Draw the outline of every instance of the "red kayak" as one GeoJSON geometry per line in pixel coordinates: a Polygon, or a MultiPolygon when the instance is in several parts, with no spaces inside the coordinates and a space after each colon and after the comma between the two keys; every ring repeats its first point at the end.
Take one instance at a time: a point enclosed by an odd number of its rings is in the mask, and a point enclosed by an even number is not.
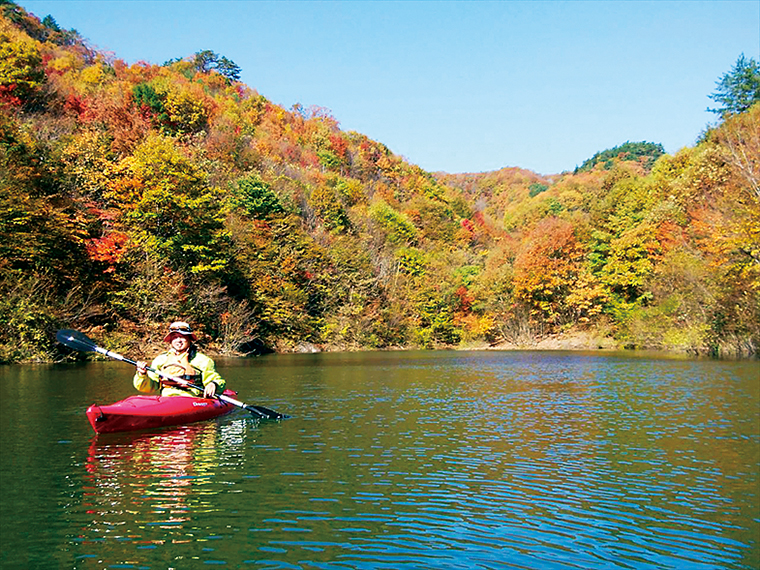
{"type": "MultiPolygon", "coordinates": [[[[94,404],[87,409],[86,414],[96,433],[107,433],[132,431],[184,424],[211,419],[229,413],[236,407],[218,399],[199,398],[184,396],[135,395],[113,404],[100,406],[94,404]]],[[[224,395],[230,397],[237,395],[234,391],[225,390],[224,395]]]]}

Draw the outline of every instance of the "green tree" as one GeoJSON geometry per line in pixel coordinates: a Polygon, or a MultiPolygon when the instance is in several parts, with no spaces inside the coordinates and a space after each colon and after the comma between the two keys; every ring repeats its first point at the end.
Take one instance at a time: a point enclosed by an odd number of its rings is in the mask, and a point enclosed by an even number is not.
{"type": "Polygon", "coordinates": [[[230,81],[238,81],[240,77],[241,68],[232,61],[225,57],[221,56],[210,50],[203,50],[196,53],[193,62],[198,71],[202,73],[209,73],[212,69],[230,81]]]}
{"type": "Polygon", "coordinates": [[[263,181],[255,174],[252,174],[239,180],[233,185],[230,200],[233,206],[243,210],[248,216],[258,219],[265,219],[273,215],[282,214],[286,212],[280,203],[277,195],[273,192],[268,184],[263,181]]]}
{"type": "Polygon", "coordinates": [[[546,191],[549,187],[548,185],[536,182],[529,185],[529,196],[534,197],[541,193],[546,191]]]}
{"type": "Polygon", "coordinates": [[[42,25],[56,32],[60,32],[62,31],[56,21],[51,15],[47,15],[42,21],[42,25]]]}
{"type": "Polygon", "coordinates": [[[153,113],[156,118],[157,123],[167,122],[170,119],[166,113],[166,94],[157,92],[152,86],[146,83],[141,83],[133,87],[132,92],[133,100],[136,106],[140,109],[148,110],[153,113]]]}
{"type": "Polygon", "coordinates": [[[708,108],[708,111],[718,114],[723,120],[731,115],[742,113],[746,111],[756,103],[760,102],[760,65],[752,58],[747,60],[743,53],[738,59],[733,68],[722,76],[720,80],[716,82],[717,88],[709,97],[721,106],[715,109],[708,108]]]}
{"type": "Polygon", "coordinates": [[[614,165],[614,160],[625,161],[631,161],[638,160],[643,162],[646,169],[649,170],[657,159],[665,153],[663,146],[659,144],[647,142],[630,142],[630,141],[616,147],[597,153],[591,158],[586,160],[580,167],[576,169],[576,173],[580,172],[591,171],[598,164],[604,164],[604,170],[611,170],[614,165]]]}
{"type": "Polygon", "coordinates": [[[407,215],[396,210],[386,202],[380,199],[375,201],[370,207],[369,211],[370,217],[382,227],[388,234],[388,238],[391,243],[398,244],[408,244],[413,245],[417,243],[417,230],[407,215]]]}

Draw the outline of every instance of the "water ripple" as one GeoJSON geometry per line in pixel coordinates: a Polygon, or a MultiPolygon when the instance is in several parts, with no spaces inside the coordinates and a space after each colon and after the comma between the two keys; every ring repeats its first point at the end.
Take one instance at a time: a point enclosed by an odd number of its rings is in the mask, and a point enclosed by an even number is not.
{"type": "MultiPolygon", "coordinates": [[[[293,415],[284,422],[257,422],[241,412],[210,422],[138,434],[93,438],[87,427],[61,429],[61,422],[81,422],[81,389],[57,395],[48,420],[59,428],[47,430],[22,424],[40,410],[26,414],[4,406],[0,421],[10,416],[19,427],[4,448],[3,482],[13,490],[0,495],[3,513],[14,512],[14,525],[2,521],[2,567],[129,568],[193,568],[204,566],[275,568],[450,569],[747,569],[760,567],[759,467],[760,447],[758,364],[555,353],[375,353],[367,355],[286,355],[248,361],[232,361],[225,369],[227,380],[243,393],[293,415]],[[32,538],[17,529],[35,529],[32,538]],[[5,544],[33,546],[7,549],[5,544]]],[[[94,387],[104,383],[103,365],[95,366],[94,387]]],[[[129,383],[130,377],[114,375],[114,383],[129,383]]],[[[44,406],[43,397],[29,404],[44,406]]]]}

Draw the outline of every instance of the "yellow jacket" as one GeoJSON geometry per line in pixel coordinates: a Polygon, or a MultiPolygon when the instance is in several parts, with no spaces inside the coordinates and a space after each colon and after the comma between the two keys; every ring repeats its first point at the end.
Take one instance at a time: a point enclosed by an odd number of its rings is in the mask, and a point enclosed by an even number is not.
{"type": "MultiPolygon", "coordinates": [[[[221,394],[224,390],[226,382],[215,369],[215,363],[211,358],[197,351],[192,345],[186,353],[178,353],[172,349],[159,355],[152,361],[151,368],[172,376],[180,377],[195,384],[205,386],[212,382],[217,385],[216,394],[221,394]]],[[[150,371],[144,375],[136,373],[133,379],[133,384],[138,391],[152,393],[159,393],[163,396],[201,396],[203,392],[195,389],[186,390],[170,386],[161,386],[159,375],[150,371]]]]}

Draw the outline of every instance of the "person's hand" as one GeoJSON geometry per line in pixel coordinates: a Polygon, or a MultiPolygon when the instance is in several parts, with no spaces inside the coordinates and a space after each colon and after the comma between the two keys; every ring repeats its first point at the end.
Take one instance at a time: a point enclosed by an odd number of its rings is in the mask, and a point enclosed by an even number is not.
{"type": "Polygon", "coordinates": [[[148,365],[147,362],[141,361],[137,361],[136,364],[137,371],[139,375],[143,376],[143,375],[147,374],[147,369],[148,365]]]}
{"type": "Polygon", "coordinates": [[[216,384],[213,382],[209,382],[206,386],[205,384],[204,393],[204,397],[208,398],[212,398],[215,396],[216,392],[216,384]]]}

